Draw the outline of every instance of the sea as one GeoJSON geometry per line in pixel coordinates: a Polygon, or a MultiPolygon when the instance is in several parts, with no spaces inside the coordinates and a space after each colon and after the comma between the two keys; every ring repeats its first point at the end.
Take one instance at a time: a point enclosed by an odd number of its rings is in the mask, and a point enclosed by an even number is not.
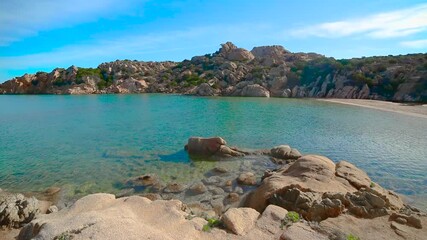
{"type": "Polygon", "coordinates": [[[194,136],[208,137],[221,135],[229,145],[245,149],[268,149],[278,145],[287,144],[305,154],[318,154],[326,156],[334,161],[347,160],[368,173],[373,181],[400,194],[409,204],[427,210],[427,119],[397,113],[308,99],[217,97],[200,97],[158,94],[123,95],[0,95],[0,189],[12,192],[38,192],[54,185],[67,190],[69,198],[97,192],[117,193],[123,190],[127,179],[147,173],[154,173],[165,181],[187,182],[202,178],[219,163],[208,159],[195,161],[183,150],[188,138],[194,136]]]}

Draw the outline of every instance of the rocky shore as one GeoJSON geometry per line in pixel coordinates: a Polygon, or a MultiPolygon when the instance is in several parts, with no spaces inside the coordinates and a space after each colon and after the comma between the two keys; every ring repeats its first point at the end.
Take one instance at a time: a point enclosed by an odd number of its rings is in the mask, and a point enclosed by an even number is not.
{"type": "Polygon", "coordinates": [[[230,42],[226,42],[216,53],[197,56],[181,62],[146,62],[126,60],[103,63],[96,68],[81,68],[73,66],[66,69],[58,68],[49,73],[43,72],[23,75],[0,84],[0,94],[86,94],[135,93],[174,93],[204,96],[282,97],[287,98],[326,98],[369,99],[405,102],[427,102],[427,54],[413,54],[402,56],[392,56],[346,59],[337,60],[313,53],[292,53],[280,45],[255,47],[250,51],[236,46],[230,42]]]}
{"type": "Polygon", "coordinates": [[[252,150],[244,150],[227,145],[225,140],[219,137],[211,138],[192,137],[184,148],[194,161],[200,160],[242,162],[238,171],[231,171],[227,168],[217,167],[206,173],[205,178],[184,184],[173,182],[164,183],[153,173],[146,173],[126,180],[125,188],[121,194],[116,195],[101,193],[86,196],[78,200],[72,205],[59,210],[55,205],[58,201],[59,188],[50,188],[37,198],[0,191],[0,239],[89,239],[354,239],[423,239],[427,234],[427,214],[406,204],[396,193],[383,188],[379,184],[372,181],[367,174],[350,163],[345,161],[334,162],[326,157],[315,155],[303,155],[298,150],[287,145],[276,146],[270,149],[252,150]]]}

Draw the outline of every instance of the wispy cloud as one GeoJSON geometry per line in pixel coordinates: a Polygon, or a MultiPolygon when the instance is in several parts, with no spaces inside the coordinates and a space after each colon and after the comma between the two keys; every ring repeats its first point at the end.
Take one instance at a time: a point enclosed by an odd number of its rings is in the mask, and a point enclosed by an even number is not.
{"type": "Polygon", "coordinates": [[[126,34],[112,39],[99,36],[99,39],[83,44],[75,44],[67,46],[48,52],[18,56],[0,57],[0,69],[13,69],[44,68],[48,66],[58,67],[59,66],[65,67],[72,64],[81,65],[90,62],[98,64],[104,61],[127,58],[134,59],[143,59],[149,57],[147,60],[162,60],[160,59],[153,59],[153,55],[157,57],[162,53],[168,53],[169,58],[164,60],[183,60],[181,59],[170,59],[174,51],[202,48],[209,46],[219,46],[218,42],[224,42],[228,40],[237,41],[253,37],[254,32],[262,32],[267,26],[252,24],[239,24],[237,25],[216,25],[188,28],[180,30],[170,31],[148,34],[138,34],[134,32],[130,32],[126,34]],[[215,33],[222,31],[221,37],[217,37],[215,33]]]}
{"type": "Polygon", "coordinates": [[[423,39],[421,40],[405,41],[400,43],[402,46],[412,48],[418,49],[427,48],[427,39],[423,39]]]}
{"type": "Polygon", "coordinates": [[[339,21],[322,23],[293,30],[290,34],[295,37],[307,37],[312,36],[328,38],[333,38],[357,35],[367,36],[373,38],[389,38],[406,36],[425,31],[427,30],[427,4],[423,4],[417,6],[401,10],[381,13],[358,18],[339,21]]]}
{"type": "Polygon", "coordinates": [[[41,31],[73,26],[73,25],[83,23],[90,21],[94,21],[102,17],[113,17],[121,14],[128,13],[131,9],[135,10],[135,6],[139,6],[136,0],[123,1],[119,0],[75,0],[71,1],[63,0],[39,0],[35,1],[21,0],[0,1],[0,46],[6,46],[25,37],[37,35],[41,31]]]}

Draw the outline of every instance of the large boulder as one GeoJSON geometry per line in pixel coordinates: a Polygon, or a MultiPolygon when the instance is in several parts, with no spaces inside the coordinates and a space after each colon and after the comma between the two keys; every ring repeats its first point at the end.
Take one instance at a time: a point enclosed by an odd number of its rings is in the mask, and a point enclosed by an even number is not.
{"type": "Polygon", "coordinates": [[[237,48],[233,43],[229,42],[228,42],[224,44],[221,44],[221,48],[219,52],[219,55],[230,61],[248,61],[254,59],[254,57],[252,53],[242,48],[237,48]]]}
{"type": "Polygon", "coordinates": [[[243,88],[240,95],[246,97],[270,97],[270,92],[266,89],[258,84],[253,84],[243,87],[243,88]]]}
{"type": "Polygon", "coordinates": [[[311,155],[307,155],[300,158],[290,165],[285,166],[275,172],[270,172],[258,188],[249,195],[246,201],[246,205],[261,211],[270,204],[274,204],[285,208],[285,209],[299,212],[305,219],[316,221],[320,221],[332,217],[336,217],[347,211],[356,216],[366,218],[372,218],[386,215],[391,210],[398,210],[404,207],[402,200],[395,193],[386,190],[382,188],[377,184],[370,186],[370,180],[364,172],[348,162],[341,162],[336,165],[329,159],[323,156],[311,155]]]}
{"type": "Polygon", "coordinates": [[[215,92],[213,88],[207,83],[203,83],[197,87],[194,91],[193,93],[194,95],[203,96],[214,96],[215,94],[215,92]]]}
{"type": "Polygon", "coordinates": [[[330,238],[329,237],[315,230],[309,226],[303,223],[295,223],[297,224],[293,224],[286,229],[282,235],[281,234],[280,240],[297,240],[306,239],[327,240],[330,238]]]}
{"type": "Polygon", "coordinates": [[[271,45],[273,46],[268,46],[254,47],[251,51],[252,54],[257,58],[272,58],[279,59],[283,58],[286,53],[291,53],[282,46],[278,45],[271,45]]]}
{"type": "Polygon", "coordinates": [[[281,46],[275,45],[272,46],[268,46],[254,47],[251,51],[251,52],[255,57],[257,60],[258,58],[262,65],[269,66],[271,66],[275,64],[277,65],[279,64],[283,64],[284,62],[284,55],[290,52],[286,50],[281,46]]]}
{"type": "Polygon", "coordinates": [[[243,235],[253,228],[260,214],[255,210],[251,208],[231,208],[222,216],[222,220],[227,228],[228,229],[234,233],[238,235],[243,235]]]}
{"type": "MultiPolygon", "coordinates": [[[[347,239],[350,234],[364,240],[393,239],[399,240],[404,239],[424,239],[427,234],[427,230],[424,228],[420,229],[409,225],[396,222],[388,216],[379,217],[371,219],[358,218],[349,214],[343,214],[335,218],[329,218],[319,223],[320,224],[316,227],[323,232],[329,235],[330,239],[347,239]]],[[[426,226],[427,222],[427,217],[419,217],[420,222],[426,226]]],[[[392,214],[393,217],[397,217],[402,216],[408,218],[406,215],[399,214],[395,215],[392,214]]]]}
{"type": "Polygon", "coordinates": [[[221,146],[226,145],[226,141],[220,137],[205,138],[197,137],[192,137],[188,139],[188,143],[185,147],[189,154],[210,155],[214,154],[219,150],[221,146]]]}
{"type": "Polygon", "coordinates": [[[286,76],[281,76],[274,78],[274,79],[271,83],[270,89],[271,95],[271,96],[276,97],[284,97],[284,94],[285,88],[287,85],[287,80],[286,76]]]}
{"type": "Polygon", "coordinates": [[[274,205],[270,204],[272,205],[268,205],[257,222],[257,227],[269,232],[274,233],[276,232],[278,227],[282,226],[282,220],[285,219],[288,212],[287,210],[281,207],[274,205]]]}
{"type": "Polygon", "coordinates": [[[108,194],[94,194],[85,197],[77,201],[71,208],[47,215],[41,216],[25,226],[21,231],[18,239],[28,239],[32,238],[39,239],[203,239],[205,234],[195,228],[199,227],[198,222],[185,220],[185,212],[182,211],[183,206],[181,202],[176,200],[168,201],[152,201],[142,197],[136,196],[125,198],[115,199],[114,195],[108,194]]]}
{"type": "Polygon", "coordinates": [[[227,146],[225,140],[220,137],[207,138],[195,137],[190,137],[187,144],[184,149],[187,150],[190,155],[209,156],[227,157],[236,156],[243,156],[245,153],[237,149],[233,149],[227,146]]]}
{"type": "Polygon", "coordinates": [[[275,158],[284,159],[297,159],[302,156],[300,152],[297,149],[293,148],[292,148],[288,145],[282,145],[272,148],[270,151],[271,156],[275,158]]]}
{"type": "Polygon", "coordinates": [[[371,180],[367,175],[366,173],[361,170],[357,168],[352,164],[346,161],[340,161],[336,166],[336,175],[343,178],[347,179],[352,185],[358,189],[362,187],[368,188],[371,184],[371,180]]]}
{"type": "MultiPolygon", "coordinates": [[[[189,208],[178,200],[160,200],[152,201],[144,197],[136,196],[117,198],[110,194],[99,193],[86,196],[78,200],[72,206],[47,215],[41,215],[23,227],[18,236],[17,240],[36,239],[71,239],[75,240],[86,239],[163,239],[167,240],[180,239],[194,240],[199,239],[215,240],[228,239],[278,239],[283,232],[280,228],[280,219],[286,214],[286,210],[276,207],[272,208],[263,215],[262,224],[257,224],[259,213],[252,208],[230,208],[222,217],[222,221],[230,233],[216,227],[209,227],[208,221],[193,215],[194,207],[189,208]],[[267,231],[258,225],[270,224],[267,231]]],[[[3,235],[0,229],[0,240],[3,235]]]]}

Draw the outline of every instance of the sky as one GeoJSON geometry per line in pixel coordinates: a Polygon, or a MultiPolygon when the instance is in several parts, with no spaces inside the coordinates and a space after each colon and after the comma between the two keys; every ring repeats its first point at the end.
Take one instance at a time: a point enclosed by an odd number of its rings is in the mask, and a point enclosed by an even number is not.
{"type": "Polygon", "coordinates": [[[50,71],[57,67],[67,68],[72,65],[83,67],[97,67],[100,63],[122,59],[149,61],[181,61],[196,56],[217,51],[222,43],[229,41],[240,47],[250,50],[255,46],[280,45],[293,52],[314,52],[338,59],[367,56],[394,55],[427,52],[427,2],[419,0],[299,0],[186,0],[182,1],[156,0],[39,0],[35,1],[23,0],[0,0],[0,83],[17,76],[40,71],[50,71]]]}

